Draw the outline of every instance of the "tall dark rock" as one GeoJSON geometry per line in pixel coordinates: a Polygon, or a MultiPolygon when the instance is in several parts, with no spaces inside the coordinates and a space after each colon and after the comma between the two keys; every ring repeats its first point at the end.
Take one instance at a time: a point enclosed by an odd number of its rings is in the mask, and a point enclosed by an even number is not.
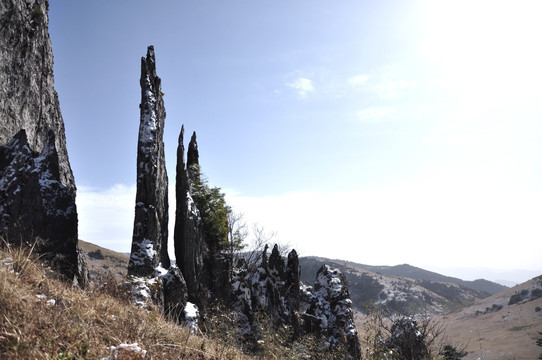
{"type": "Polygon", "coordinates": [[[136,276],[131,279],[133,290],[132,296],[135,303],[144,308],[152,302],[161,309],[168,318],[181,322],[181,315],[187,302],[188,292],[185,280],[177,265],[171,265],[167,249],[168,241],[168,179],[166,170],[163,138],[166,113],[161,88],[161,79],[157,76],[154,47],[148,46],[146,57],[141,58],[141,96],[137,159],[137,185],[134,228],[128,274],[136,276]]]}
{"type": "Polygon", "coordinates": [[[140,121],[137,156],[137,185],[134,228],[128,274],[142,276],[152,276],[155,268],[161,264],[166,269],[170,267],[170,261],[167,250],[168,226],[168,179],[165,164],[164,145],[163,141],[164,125],[166,115],[161,88],[161,79],[157,76],[154,49],[153,45],[147,48],[147,55],[141,59],[141,76],[140,80],[141,90],[140,121]]]}
{"type": "Polygon", "coordinates": [[[301,274],[300,270],[299,259],[296,251],[293,248],[289,253],[287,258],[286,271],[286,295],[289,302],[291,308],[295,309],[299,309],[300,295],[300,289],[301,283],[300,278],[301,274]]]}
{"type": "Polygon", "coordinates": [[[75,183],[68,157],[64,126],[57,94],[54,88],[52,44],[48,32],[48,2],[44,0],[6,0],[0,2],[0,140],[1,151],[0,180],[0,234],[11,242],[32,242],[39,240],[38,251],[65,275],[70,278],[77,277],[81,286],[86,283],[86,272],[84,260],[77,248],[78,241],[75,183]]]}
{"type": "Polygon", "coordinates": [[[75,192],[75,183],[68,157],[63,119],[61,113],[57,94],[54,88],[53,55],[50,37],[48,31],[48,13],[49,5],[47,0],[1,0],[0,6],[0,145],[6,145],[21,129],[25,129],[29,147],[35,151],[41,151],[48,140],[48,134],[51,130],[55,136],[55,147],[58,153],[60,181],[62,185],[75,192]]]}
{"type": "Polygon", "coordinates": [[[184,157],[184,125],[179,135],[177,153],[176,180],[176,212],[174,234],[174,242],[176,261],[186,281],[187,287],[192,297],[197,296],[201,290],[201,276],[203,265],[203,259],[202,257],[204,240],[200,225],[201,221],[199,212],[195,205],[190,193],[190,179],[188,171],[189,165],[199,165],[198,161],[197,144],[195,140],[195,132],[192,137],[193,141],[190,142],[189,155],[190,163],[185,164],[184,157]]]}
{"type": "Polygon", "coordinates": [[[58,155],[55,145],[55,136],[53,132],[49,131],[47,140],[40,152],[33,151],[29,145],[25,130],[20,130],[8,144],[0,148],[0,229],[5,237],[11,243],[19,243],[37,240],[36,248],[39,253],[43,254],[42,258],[52,262],[52,266],[57,268],[70,279],[76,277],[81,285],[86,284],[85,270],[78,268],[79,259],[77,249],[77,216],[75,204],[75,195],[72,190],[61,183],[58,155]]]}
{"type": "MultiPolygon", "coordinates": [[[[199,154],[197,140],[196,132],[194,131],[191,137],[191,139],[189,143],[189,147],[187,153],[187,169],[191,169],[194,165],[199,167],[199,154]]],[[[190,180],[195,181],[195,177],[190,180]]]]}
{"type": "Polygon", "coordinates": [[[228,304],[231,299],[230,275],[231,265],[231,259],[224,255],[223,246],[216,234],[212,234],[206,231],[204,223],[212,214],[213,210],[211,205],[212,191],[200,178],[199,156],[196,132],[193,133],[188,148],[186,165],[184,161],[183,128],[181,130],[177,152],[177,172],[176,197],[177,207],[174,239],[176,258],[184,276],[190,293],[191,301],[195,302],[203,312],[208,302],[217,300],[224,304],[228,304]],[[204,206],[203,210],[197,207],[204,206]]]}

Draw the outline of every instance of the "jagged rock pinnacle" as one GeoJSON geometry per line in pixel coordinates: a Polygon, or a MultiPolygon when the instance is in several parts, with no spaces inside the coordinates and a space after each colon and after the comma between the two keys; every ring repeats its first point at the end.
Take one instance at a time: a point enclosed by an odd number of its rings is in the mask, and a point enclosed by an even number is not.
{"type": "Polygon", "coordinates": [[[15,0],[1,0],[0,6],[0,64],[0,147],[9,142],[21,129],[25,129],[30,148],[34,151],[41,151],[46,143],[49,131],[53,131],[59,159],[60,182],[75,192],[75,183],[67,152],[64,123],[60,109],[57,93],[54,88],[53,55],[50,37],[48,31],[48,1],[44,0],[29,1],[15,0]]]}
{"type": "Polygon", "coordinates": [[[67,152],[64,124],[54,83],[52,46],[48,31],[48,0],[27,1],[19,0],[1,0],[0,6],[0,85],[0,233],[7,241],[32,243],[39,240],[35,249],[42,254],[42,260],[51,259],[62,273],[71,279],[76,276],[83,287],[86,282],[86,271],[83,259],[77,249],[78,240],[77,215],[75,200],[76,187],[67,152]]]}
{"type": "MultiPolygon", "coordinates": [[[[184,161],[184,126],[182,126],[178,141],[176,173],[176,211],[174,235],[174,244],[177,263],[186,281],[187,287],[190,294],[195,297],[199,294],[201,287],[201,276],[203,264],[202,254],[204,241],[202,233],[200,229],[200,217],[199,212],[194,203],[190,194],[190,183],[187,166],[184,161]]],[[[194,132],[193,139],[190,143],[192,149],[195,148],[196,160],[197,162],[197,146],[194,132]]],[[[195,150],[189,151],[189,156],[193,156],[195,150]]]]}
{"type": "Polygon", "coordinates": [[[166,115],[161,88],[161,80],[156,73],[156,65],[154,47],[150,45],[147,50],[147,56],[141,59],[141,76],[140,80],[141,90],[140,120],[137,155],[137,185],[135,215],[131,254],[128,271],[130,275],[147,276],[152,276],[156,267],[161,264],[165,268],[169,268],[170,262],[167,250],[168,226],[168,179],[165,164],[164,145],[163,140],[164,124],[166,115]]]}
{"type": "Polygon", "coordinates": [[[199,156],[197,140],[196,136],[196,132],[194,131],[191,138],[188,149],[187,156],[187,168],[189,168],[193,165],[198,165],[199,167],[199,156]]]}

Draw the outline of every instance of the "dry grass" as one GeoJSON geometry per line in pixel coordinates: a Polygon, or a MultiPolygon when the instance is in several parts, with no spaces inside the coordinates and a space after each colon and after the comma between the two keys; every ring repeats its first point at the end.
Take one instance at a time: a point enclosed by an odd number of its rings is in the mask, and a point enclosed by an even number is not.
{"type": "Polygon", "coordinates": [[[30,250],[10,248],[4,245],[0,252],[0,359],[100,359],[104,358],[131,359],[141,358],[141,353],[126,351],[115,354],[110,347],[125,344],[138,343],[139,347],[147,351],[145,359],[251,359],[236,348],[223,344],[216,340],[201,336],[192,335],[186,330],[166,320],[156,311],[147,312],[138,309],[121,298],[116,298],[101,291],[83,290],[73,287],[57,279],[52,271],[42,267],[30,250]]]}

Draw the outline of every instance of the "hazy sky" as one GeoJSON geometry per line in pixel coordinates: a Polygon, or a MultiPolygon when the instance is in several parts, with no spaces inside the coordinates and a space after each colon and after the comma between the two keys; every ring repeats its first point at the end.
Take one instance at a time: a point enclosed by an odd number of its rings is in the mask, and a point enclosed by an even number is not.
{"type": "Polygon", "coordinates": [[[507,1],[302,1],[88,1],[54,0],[50,2],[50,31],[55,59],[55,81],[66,126],[68,149],[78,188],[79,238],[125,253],[130,250],[135,202],[136,158],[140,94],[140,60],[149,45],[154,44],[166,109],[165,146],[170,188],[174,189],[177,137],[184,123],[187,143],[192,130],[198,133],[201,165],[211,184],[223,188],[230,204],[248,220],[277,233],[276,240],[294,246],[301,255],[318,255],[376,265],[410,264],[456,276],[464,268],[486,268],[485,272],[462,276],[498,278],[493,272],[521,269],[542,273],[542,92],[541,1],[507,1]]]}

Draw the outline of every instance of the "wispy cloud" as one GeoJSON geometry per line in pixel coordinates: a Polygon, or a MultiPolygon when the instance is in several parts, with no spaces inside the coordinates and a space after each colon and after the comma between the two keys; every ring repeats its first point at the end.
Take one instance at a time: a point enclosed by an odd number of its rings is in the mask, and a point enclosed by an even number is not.
{"type": "Polygon", "coordinates": [[[300,98],[305,99],[307,98],[309,94],[315,91],[313,84],[311,79],[301,77],[288,84],[287,82],[287,86],[296,90],[300,98]]]}
{"type": "Polygon", "coordinates": [[[363,122],[371,123],[375,123],[387,121],[389,116],[395,112],[394,108],[384,107],[370,107],[357,112],[357,118],[363,122]]]}

